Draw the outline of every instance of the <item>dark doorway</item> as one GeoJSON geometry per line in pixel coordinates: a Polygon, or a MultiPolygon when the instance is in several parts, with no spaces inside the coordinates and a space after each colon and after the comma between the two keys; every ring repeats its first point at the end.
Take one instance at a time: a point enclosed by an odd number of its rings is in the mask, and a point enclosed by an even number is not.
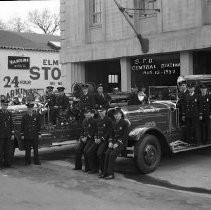
{"type": "Polygon", "coordinates": [[[100,83],[103,84],[105,92],[112,92],[114,87],[115,89],[117,86],[120,90],[121,88],[121,74],[120,61],[118,60],[111,60],[107,61],[91,62],[85,64],[85,81],[88,82],[92,82],[96,84],[96,85],[100,83]]]}
{"type": "Polygon", "coordinates": [[[211,74],[211,51],[203,51],[199,52],[194,52],[193,55],[193,74],[211,74]]]}

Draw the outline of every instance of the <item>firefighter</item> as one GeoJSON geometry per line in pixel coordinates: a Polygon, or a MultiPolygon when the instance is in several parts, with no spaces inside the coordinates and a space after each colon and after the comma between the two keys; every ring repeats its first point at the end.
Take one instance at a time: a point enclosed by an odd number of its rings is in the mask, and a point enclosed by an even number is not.
{"type": "Polygon", "coordinates": [[[102,107],[98,112],[100,117],[97,121],[97,132],[95,138],[95,140],[92,145],[91,145],[87,151],[87,155],[88,161],[90,168],[90,174],[99,172],[99,176],[102,176],[103,172],[104,162],[104,154],[108,146],[108,139],[111,134],[112,128],[112,120],[108,117],[106,115],[106,108],[104,107],[105,108],[102,107]],[[99,163],[99,167],[98,166],[99,163]]]}
{"type": "Polygon", "coordinates": [[[80,96],[79,101],[80,99],[79,103],[79,107],[81,111],[84,111],[86,109],[94,109],[95,107],[95,99],[93,95],[89,94],[88,90],[89,86],[88,84],[85,84],[82,86],[83,94],[80,96]]]}
{"type": "Polygon", "coordinates": [[[31,147],[33,148],[34,152],[34,164],[37,165],[41,165],[39,158],[38,149],[38,144],[39,138],[41,138],[40,130],[41,128],[40,115],[38,114],[33,110],[34,104],[30,103],[29,103],[25,106],[27,106],[27,113],[22,117],[21,128],[22,140],[24,140],[25,150],[25,165],[27,165],[31,164],[31,147]]]}
{"type": "Polygon", "coordinates": [[[188,86],[188,90],[189,92],[186,97],[185,102],[185,113],[183,113],[182,118],[185,122],[186,126],[186,138],[187,142],[191,144],[195,144],[200,145],[201,143],[200,135],[199,120],[199,103],[198,96],[195,92],[195,85],[190,83],[188,86]]]}
{"type": "Polygon", "coordinates": [[[200,87],[201,94],[199,97],[199,111],[200,129],[201,139],[203,144],[211,143],[210,142],[210,133],[211,129],[210,129],[211,111],[211,98],[207,91],[207,87],[205,84],[201,84],[200,87]]]}
{"type": "Polygon", "coordinates": [[[57,109],[61,110],[65,110],[69,108],[69,100],[67,96],[66,96],[64,92],[65,88],[61,86],[62,87],[57,87],[58,93],[59,94],[56,98],[55,106],[53,106],[57,109]]]}
{"type": "Polygon", "coordinates": [[[75,166],[74,170],[81,170],[82,168],[82,156],[84,153],[85,166],[85,168],[84,172],[86,172],[90,171],[90,168],[88,162],[87,155],[87,151],[94,141],[94,137],[96,132],[97,127],[97,123],[95,119],[93,118],[94,114],[94,111],[92,110],[85,110],[84,113],[85,118],[82,123],[82,130],[81,135],[79,139],[79,143],[76,148],[75,157],[75,166]]]}
{"type": "Polygon", "coordinates": [[[3,166],[8,167],[10,167],[12,163],[12,153],[13,149],[12,147],[14,146],[12,142],[14,139],[14,130],[12,117],[11,113],[7,110],[9,101],[5,100],[7,99],[2,99],[1,102],[2,109],[0,111],[0,170],[3,166]]]}
{"type": "Polygon", "coordinates": [[[56,124],[56,116],[54,107],[56,102],[56,97],[54,93],[53,92],[54,87],[52,86],[47,86],[46,89],[45,101],[46,105],[49,109],[49,120],[52,124],[56,124]]]}
{"type": "Polygon", "coordinates": [[[103,89],[103,85],[101,84],[100,83],[97,87],[97,93],[95,95],[95,104],[96,102],[95,107],[96,109],[100,109],[102,107],[108,109],[110,107],[109,102],[110,104],[111,97],[106,93],[104,93],[103,89]]]}
{"type": "Polygon", "coordinates": [[[178,96],[178,100],[176,105],[179,110],[179,119],[180,125],[184,125],[184,119],[182,119],[182,115],[183,117],[185,114],[185,107],[186,109],[185,105],[186,97],[187,96],[189,92],[187,87],[187,83],[184,77],[183,76],[179,76],[177,80],[177,83],[179,91],[178,96]]]}
{"type": "Polygon", "coordinates": [[[128,133],[129,123],[124,118],[121,109],[117,108],[114,113],[115,121],[115,122],[113,126],[113,133],[111,137],[110,139],[109,137],[109,143],[108,148],[105,155],[104,172],[103,170],[104,175],[103,178],[108,179],[114,179],[114,173],[115,161],[118,155],[126,148],[127,144],[128,133]]]}

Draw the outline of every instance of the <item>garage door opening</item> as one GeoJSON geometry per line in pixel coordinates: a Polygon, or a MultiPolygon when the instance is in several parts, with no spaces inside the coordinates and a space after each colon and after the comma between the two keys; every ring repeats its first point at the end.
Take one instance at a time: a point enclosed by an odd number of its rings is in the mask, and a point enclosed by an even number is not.
{"type": "Polygon", "coordinates": [[[110,60],[108,61],[90,62],[85,64],[85,81],[88,82],[92,82],[96,84],[96,85],[101,83],[104,87],[104,90],[107,92],[112,92],[113,90],[113,88],[117,88],[121,89],[121,75],[120,60],[110,60]]]}

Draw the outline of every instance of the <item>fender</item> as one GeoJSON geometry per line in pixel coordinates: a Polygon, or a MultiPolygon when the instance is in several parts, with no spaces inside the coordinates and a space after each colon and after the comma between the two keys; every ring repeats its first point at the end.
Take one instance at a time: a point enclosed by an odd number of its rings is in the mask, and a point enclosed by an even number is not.
{"type": "Polygon", "coordinates": [[[144,135],[149,134],[156,136],[158,138],[161,145],[161,148],[165,148],[166,150],[171,151],[171,148],[166,137],[160,129],[156,127],[152,127],[140,126],[135,128],[129,132],[129,138],[133,141],[142,141],[144,135]]]}

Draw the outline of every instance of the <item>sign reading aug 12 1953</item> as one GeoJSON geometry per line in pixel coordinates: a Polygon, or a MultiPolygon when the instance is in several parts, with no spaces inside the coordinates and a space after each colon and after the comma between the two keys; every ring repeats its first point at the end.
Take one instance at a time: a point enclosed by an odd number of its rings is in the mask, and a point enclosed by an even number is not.
{"type": "Polygon", "coordinates": [[[8,56],[8,69],[29,69],[30,67],[30,58],[28,57],[24,57],[12,56],[8,56]]]}

